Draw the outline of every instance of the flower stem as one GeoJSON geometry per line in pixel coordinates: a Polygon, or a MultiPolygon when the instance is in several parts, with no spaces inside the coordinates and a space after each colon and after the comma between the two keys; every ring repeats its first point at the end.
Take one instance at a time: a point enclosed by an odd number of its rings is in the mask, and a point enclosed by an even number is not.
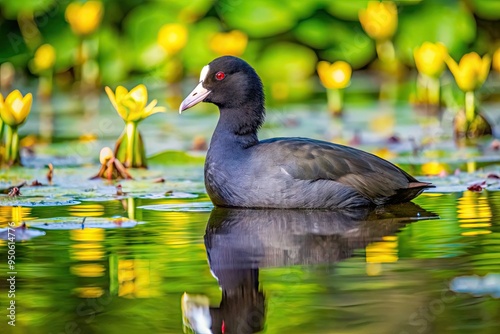
{"type": "Polygon", "coordinates": [[[8,165],[19,164],[20,160],[19,159],[19,142],[18,131],[17,127],[12,127],[8,125],[5,125],[6,129],[5,154],[4,158],[4,162],[8,164],[8,165]]]}
{"type": "Polygon", "coordinates": [[[327,94],[328,108],[330,112],[334,115],[340,115],[342,111],[343,107],[343,92],[339,89],[334,89],[331,88],[327,89],[327,94]]]}
{"type": "Polygon", "coordinates": [[[139,131],[136,132],[135,145],[135,154],[134,167],[139,167],[144,168],[148,167],[146,166],[145,151],[143,142],[139,131]]]}
{"type": "Polygon", "coordinates": [[[428,79],[427,86],[427,92],[428,100],[429,104],[436,105],[440,105],[440,82],[438,78],[433,78],[429,77],[428,79]]]}
{"type": "Polygon", "coordinates": [[[51,96],[53,87],[53,70],[49,69],[39,77],[39,86],[38,91],[39,95],[43,98],[48,98],[51,96]]]}
{"type": "Polygon", "coordinates": [[[119,160],[122,164],[125,162],[126,154],[126,144],[127,140],[126,135],[126,127],[116,142],[115,146],[114,153],[115,158],[119,160]]]}
{"type": "Polygon", "coordinates": [[[3,138],[4,124],[1,118],[0,119],[0,144],[1,146],[2,138],[3,138]]]}
{"type": "Polygon", "coordinates": [[[136,131],[134,139],[134,150],[133,167],[142,167],[142,154],[140,146],[139,133],[139,131],[136,131]]]}
{"type": "Polygon", "coordinates": [[[140,146],[141,166],[141,167],[146,168],[147,168],[147,162],[145,148],[144,143],[142,137],[138,130],[138,142],[140,146]]]}
{"type": "Polygon", "coordinates": [[[10,160],[11,154],[12,133],[12,129],[9,125],[5,124],[5,147],[4,162],[8,164],[10,160]]]}
{"type": "Polygon", "coordinates": [[[394,61],[396,59],[394,46],[392,42],[389,40],[384,40],[382,41],[376,41],[376,51],[379,59],[384,62],[390,63],[394,61]]]}
{"type": "Polygon", "coordinates": [[[77,46],[75,66],[75,74],[74,72],[75,77],[75,81],[82,81],[83,73],[82,69],[83,67],[85,57],[84,56],[84,41],[82,37],[81,39],[80,37],[78,46],[77,46]]]}
{"type": "Polygon", "coordinates": [[[11,156],[12,154],[11,163],[14,164],[19,164],[20,162],[19,149],[19,139],[17,126],[12,129],[12,139],[11,156]]]}
{"type": "Polygon", "coordinates": [[[42,40],[42,36],[38,27],[39,26],[36,21],[33,11],[21,11],[18,15],[17,19],[21,34],[25,43],[29,49],[34,50],[40,45],[42,40]]]}
{"type": "Polygon", "coordinates": [[[125,161],[124,162],[125,167],[129,168],[131,167],[135,167],[134,165],[135,159],[136,161],[135,154],[135,150],[137,134],[137,123],[133,122],[127,122],[126,125],[127,144],[125,161]]]}
{"type": "Polygon", "coordinates": [[[418,96],[419,102],[432,105],[440,106],[440,82],[438,78],[433,78],[419,73],[417,81],[418,96]]]}
{"type": "Polygon", "coordinates": [[[475,114],[475,110],[474,99],[475,101],[474,93],[473,91],[469,91],[465,93],[465,109],[467,122],[470,123],[474,120],[475,114]]]}
{"type": "Polygon", "coordinates": [[[129,197],[128,199],[127,197],[127,210],[128,218],[132,220],[136,219],[135,218],[135,200],[133,197],[129,197]]]}

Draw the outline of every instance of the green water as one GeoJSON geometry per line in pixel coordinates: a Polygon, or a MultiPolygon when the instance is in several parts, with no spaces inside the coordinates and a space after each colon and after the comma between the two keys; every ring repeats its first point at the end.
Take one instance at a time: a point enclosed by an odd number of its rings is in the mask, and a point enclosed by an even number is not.
{"type": "MultiPolygon", "coordinates": [[[[157,333],[179,333],[183,331],[181,305],[181,294],[204,295],[209,298],[215,334],[224,320],[226,333],[244,333],[261,328],[265,333],[444,333],[496,333],[500,326],[500,302],[489,295],[476,296],[450,291],[450,283],[455,277],[498,273],[500,269],[500,192],[466,193],[425,194],[414,201],[419,207],[403,208],[398,211],[376,212],[367,217],[359,212],[346,215],[324,212],[271,212],[263,210],[218,211],[211,214],[207,207],[196,208],[191,203],[208,201],[203,195],[196,199],[128,199],[128,208],[119,200],[88,202],[70,206],[24,208],[23,219],[38,218],[88,216],[113,217],[133,214],[135,219],[144,223],[131,228],[55,230],[46,230],[46,235],[16,243],[15,285],[16,327],[7,326],[5,306],[1,325],[2,333],[135,333],[142,331],[157,333]],[[441,218],[424,220],[433,213],[441,218]]],[[[0,300],[2,306],[10,301],[6,281],[2,278],[0,300]]],[[[0,248],[2,256],[0,272],[6,276],[6,240],[0,248]]],[[[9,207],[2,207],[3,221],[10,220],[9,207]]]]}

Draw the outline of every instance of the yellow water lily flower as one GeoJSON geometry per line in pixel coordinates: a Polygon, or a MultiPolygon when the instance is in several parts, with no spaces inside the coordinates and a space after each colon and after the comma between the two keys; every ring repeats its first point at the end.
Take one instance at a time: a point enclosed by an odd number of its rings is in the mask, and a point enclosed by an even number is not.
{"type": "Polygon", "coordinates": [[[31,110],[32,102],[32,93],[25,94],[24,98],[19,90],[14,90],[7,96],[5,100],[0,93],[0,117],[5,123],[11,127],[17,127],[25,122],[31,110]]]}
{"type": "Polygon", "coordinates": [[[188,31],[184,25],[175,23],[166,24],[161,27],[158,33],[157,42],[166,52],[169,55],[175,54],[179,52],[186,45],[188,38],[188,31]]]}
{"type": "Polygon", "coordinates": [[[417,69],[420,73],[433,78],[437,78],[441,75],[445,68],[445,60],[448,54],[447,49],[442,43],[438,43],[424,42],[422,45],[414,50],[414,56],[415,62],[417,69]]]}
{"type": "Polygon", "coordinates": [[[115,147],[115,156],[118,161],[122,162],[125,167],[146,167],[146,158],[144,146],[142,139],[137,129],[138,123],[142,120],[156,113],[166,111],[165,107],[156,107],[157,100],[153,100],[147,106],[148,95],[147,88],[142,83],[129,91],[124,86],[118,86],[115,93],[108,87],[104,88],[114,108],[126,123],[125,131],[119,138],[115,147]]]}
{"type": "Polygon", "coordinates": [[[210,42],[210,48],[215,52],[220,55],[227,55],[238,56],[242,55],[245,50],[247,46],[248,40],[248,36],[244,33],[238,30],[234,30],[226,33],[218,33],[214,35],[210,42]]]}
{"type": "Polygon", "coordinates": [[[88,35],[92,33],[97,29],[100,24],[103,14],[103,7],[102,2],[98,1],[88,1],[84,3],[74,2],[70,3],[66,9],[65,14],[66,21],[70,24],[71,28],[75,34],[82,35],[88,35]]]}
{"type": "Polygon", "coordinates": [[[376,40],[382,41],[390,39],[396,31],[398,22],[398,17],[397,8],[394,2],[390,1],[385,1],[381,2],[377,1],[369,1],[366,9],[359,10],[359,19],[363,28],[369,36],[376,40]]]}
{"type": "Polygon", "coordinates": [[[40,72],[50,69],[54,66],[56,58],[56,54],[55,50],[53,46],[49,44],[43,44],[36,50],[33,61],[33,64],[36,70],[40,72]]]}
{"type": "Polygon", "coordinates": [[[446,174],[448,169],[446,165],[440,162],[436,161],[425,162],[421,167],[421,173],[424,175],[437,175],[446,174]]]}
{"type": "Polygon", "coordinates": [[[460,89],[465,92],[469,92],[479,88],[483,84],[487,77],[490,69],[491,59],[490,55],[486,55],[482,58],[474,51],[463,56],[458,64],[448,55],[445,60],[460,89]]]}
{"type": "Polygon", "coordinates": [[[148,95],[147,89],[142,83],[129,91],[123,86],[118,86],[115,93],[106,85],[105,90],[113,106],[125,122],[137,122],[159,112],[164,112],[167,110],[163,107],[156,107],[157,101],[156,99],[152,101],[147,105],[148,95]]]}
{"type": "Polygon", "coordinates": [[[341,89],[347,87],[350,81],[352,72],[352,68],[347,62],[343,61],[337,61],[331,64],[325,61],[320,61],[317,66],[317,71],[319,75],[320,79],[322,83],[326,88],[333,89],[341,89]]]}

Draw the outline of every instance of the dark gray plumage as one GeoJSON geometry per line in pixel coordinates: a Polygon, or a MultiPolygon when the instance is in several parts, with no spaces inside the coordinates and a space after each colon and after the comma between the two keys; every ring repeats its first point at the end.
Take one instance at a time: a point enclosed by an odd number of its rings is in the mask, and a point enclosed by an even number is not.
{"type": "Polygon", "coordinates": [[[205,183],[208,194],[216,206],[231,207],[264,208],[322,208],[331,209],[407,202],[417,196],[426,188],[433,187],[430,183],[420,182],[393,164],[369,153],[349,147],[317,140],[302,138],[277,138],[259,141],[256,134],[264,120],[265,115],[263,90],[261,81],[253,68],[241,59],[229,56],[216,59],[203,69],[199,84],[181,105],[180,112],[202,101],[216,104],[220,110],[220,118],[212,138],[205,165],[205,183]]]}

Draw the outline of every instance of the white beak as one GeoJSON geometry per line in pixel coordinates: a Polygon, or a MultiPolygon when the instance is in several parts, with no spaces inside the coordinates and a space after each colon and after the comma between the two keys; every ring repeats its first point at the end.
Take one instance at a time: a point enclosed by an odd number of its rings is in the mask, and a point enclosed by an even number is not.
{"type": "Polygon", "coordinates": [[[194,89],[182,102],[179,108],[179,113],[181,114],[184,110],[188,109],[201,102],[205,99],[205,98],[210,92],[210,91],[204,88],[202,84],[203,84],[202,80],[194,89]]]}
{"type": "Polygon", "coordinates": [[[205,65],[200,74],[199,84],[195,87],[193,91],[188,95],[181,104],[179,108],[179,112],[180,114],[185,110],[190,108],[195,105],[204,100],[206,96],[211,92],[204,88],[202,84],[206,77],[209,71],[209,65],[205,65]]]}

